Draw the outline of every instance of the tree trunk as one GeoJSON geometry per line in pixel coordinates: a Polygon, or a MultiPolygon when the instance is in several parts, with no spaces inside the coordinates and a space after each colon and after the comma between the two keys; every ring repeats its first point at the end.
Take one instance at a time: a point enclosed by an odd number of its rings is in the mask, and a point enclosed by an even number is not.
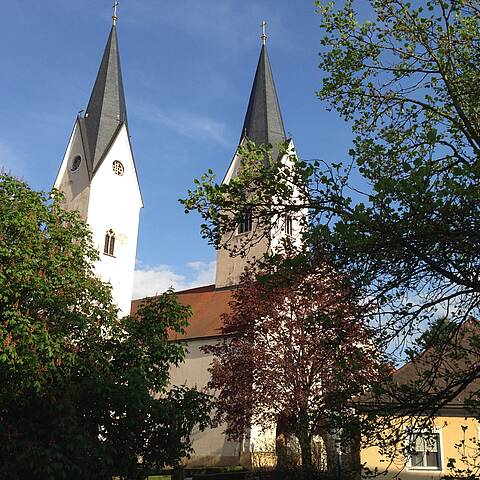
{"type": "Polygon", "coordinates": [[[361,465],[360,446],[361,441],[360,428],[358,422],[352,420],[351,425],[351,430],[349,436],[349,441],[347,447],[347,451],[345,455],[345,471],[349,478],[353,480],[361,478],[361,471],[362,469],[361,465]]]}
{"type": "Polygon", "coordinates": [[[311,435],[309,430],[308,419],[306,414],[300,413],[299,416],[297,426],[297,435],[299,442],[301,451],[302,465],[303,470],[312,470],[312,454],[311,435]]]}
{"type": "Polygon", "coordinates": [[[302,465],[304,469],[311,469],[312,467],[312,454],[311,441],[308,435],[301,439],[300,441],[301,451],[302,465]]]}
{"type": "Polygon", "coordinates": [[[329,434],[327,430],[322,429],[320,434],[324,443],[325,448],[327,457],[327,471],[332,477],[336,476],[337,470],[337,449],[335,439],[329,434]]]}
{"type": "Polygon", "coordinates": [[[279,432],[277,427],[276,438],[276,450],[277,468],[282,470],[288,467],[287,444],[287,435],[283,432],[279,432]]]}
{"type": "Polygon", "coordinates": [[[176,466],[173,470],[171,478],[173,479],[171,480],[183,480],[185,477],[185,472],[183,467],[181,466],[176,466]]]}

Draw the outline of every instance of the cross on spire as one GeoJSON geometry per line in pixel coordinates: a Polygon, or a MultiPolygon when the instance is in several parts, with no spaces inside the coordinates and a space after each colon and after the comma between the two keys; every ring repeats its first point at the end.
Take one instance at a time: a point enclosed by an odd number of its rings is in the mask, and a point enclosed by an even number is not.
{"type": "Polygon", "coordinates": [[[117,8],[119,4],[117,0],[115,0],[114,3],[113,7],[113,11],[112,22],[113,26],[116,26],[117,18],[117,8]]]}
{"type": "Polygon", "coordinates": [[[261,37],[263,45],[266,45],[266,38],[267,40],[266,29],[267,23],[264,19],[261,24],[262,31],[262,35],[261,37]]]}

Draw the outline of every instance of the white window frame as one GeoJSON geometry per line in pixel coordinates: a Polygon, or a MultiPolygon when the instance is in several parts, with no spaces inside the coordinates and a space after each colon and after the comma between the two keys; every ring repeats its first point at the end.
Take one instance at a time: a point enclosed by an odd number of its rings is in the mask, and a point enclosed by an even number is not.
{"type": "Polygon", "coordinates": [[[443,472],[444,467],[443,454],[444,450],[443,445],[443,441],[441,431],[441,429],[437,427],[434,427],[430,429],[412,429],[418,436],[432,434],[438,435],[438,456],[439,464],[437,467],[429,466],[424,466],[412,465],[412,457],[409,453],[408,455],[407,470],[412,471],[420,471],[443,472]]]}

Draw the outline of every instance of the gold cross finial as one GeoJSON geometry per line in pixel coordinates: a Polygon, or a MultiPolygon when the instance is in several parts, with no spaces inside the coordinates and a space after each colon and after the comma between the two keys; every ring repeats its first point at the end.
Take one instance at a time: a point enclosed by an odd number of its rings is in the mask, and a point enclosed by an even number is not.
{"type": "Polygon", "coordinates": [[[267,23],[264,19],[261,24],[262,30],[262,35],[261,37],[263,45],[266,45],[266,38],[267,40],[266,29],[267,23]]]}
{"type": "Polygon", "coordinates": [[[113,7],[113,11],[112,22],[113,26],[116,26],[117,18],[117,8],[119,4],[117,0],[115,0],[114,3],[113,7]]]}

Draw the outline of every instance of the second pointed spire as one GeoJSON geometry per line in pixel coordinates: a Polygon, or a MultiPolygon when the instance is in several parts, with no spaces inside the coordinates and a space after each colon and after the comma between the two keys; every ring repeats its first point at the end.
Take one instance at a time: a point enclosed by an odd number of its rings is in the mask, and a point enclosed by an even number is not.
{"type": "Polygon", "coordinates": [[[282,117],[272,72],[267,49],[265,44],[266,36],[265,27],[267,22],[262,22],[262,46],[248,105],[240,141],[246,138],[253,141],[258,145],[269,144],[276,146],[281,143],[285,142],[286,136],[282,117]]]}

